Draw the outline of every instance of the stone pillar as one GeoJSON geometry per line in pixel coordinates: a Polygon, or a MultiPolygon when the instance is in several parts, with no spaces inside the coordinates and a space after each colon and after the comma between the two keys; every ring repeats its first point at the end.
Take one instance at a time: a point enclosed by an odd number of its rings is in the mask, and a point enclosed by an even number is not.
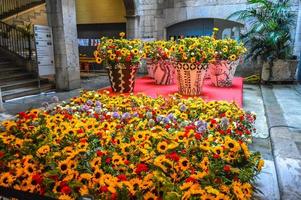
{"type": "Polygon", "coordinates": [[[294,51],[294,55],[299,56],[301,51],[301,3],[299,2],[298,14],[297,23],[296,33],[295,38],[294,51]]]}
{"type": "Polygon", "coordinates": [[[79,56],[78,47],[77,30],[75,0],[46,0],[47,13],[48,17],[49,24],[52,28],[54,45],[54,50],[55,68],[56,72],[55,76],[56,80],[56,87],[58,91],[63,91],[75,89],[80,87],[80,77],[79,56]]]}
{"type": "Polygon", "coordinates": [[[1,87],[0,89],[0,113],[5,111],[3,104],[2,96],[1,87]]]}
{"type": "Polygon", "coordinates": [[[127,38],[130,39],[136,38],[140,38],[140,27],[139,29],[140,16],[138,15],[129,15],[127,16],[126,17],[127,21],[126,24],[126,30],[127,38]]]}

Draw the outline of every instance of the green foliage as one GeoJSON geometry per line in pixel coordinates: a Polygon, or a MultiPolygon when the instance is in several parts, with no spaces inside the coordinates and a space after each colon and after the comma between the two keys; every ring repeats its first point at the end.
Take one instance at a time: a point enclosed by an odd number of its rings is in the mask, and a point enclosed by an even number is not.
{"type": "Polygon", "coordinates": [[[290,30],[295,24],[295,14],[291,11],[290,6],[289,0],[276,1],[268,0],[248,0],[249,5],[247,9],[236,12],[229,16],[229,18],[236,18],[237,20],[244,21],[248,27],[248,31],[242,35],[242,39],[249,50],[248,58],[255,60],[259,57],[264,61],[279,59],[287,59],[292,57],[292,42],[290,30]]]}

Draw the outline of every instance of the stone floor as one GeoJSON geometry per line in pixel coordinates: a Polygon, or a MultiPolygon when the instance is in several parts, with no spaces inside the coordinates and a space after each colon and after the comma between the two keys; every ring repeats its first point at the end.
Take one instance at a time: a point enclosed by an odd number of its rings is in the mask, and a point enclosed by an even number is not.
{"type": "MultiPolygon", "coordinates": [[[[270,86],[244,85],[244,110],[253,111],[257,114],[256,128],[257,132],[254,136],[254,141],[250,146],[251,150],[256,151],[260,151],[265,161],[265,166],[262,172],[256,181],[256,187],[262,192],[257,192],[254,199],[267,200],[279,200],[277,199],[290,200],[301,199],[301,100],[301,85],[274,85],[270,86]]],[[[107,76],[100,76],[100,77],[82,80],[82,88],[80,89],[67,92],[56,92],[12,100],[4,103],[6,111],[0,114],[0,120],[6,119],[14,115],[19,112],[30,108],[41,107],[44,102],[52,103],[58,101],[64,101],[74,96],[79,95],[82,89],[97,89],[103,87],[108,86],[109,82],[107,76]]]]}

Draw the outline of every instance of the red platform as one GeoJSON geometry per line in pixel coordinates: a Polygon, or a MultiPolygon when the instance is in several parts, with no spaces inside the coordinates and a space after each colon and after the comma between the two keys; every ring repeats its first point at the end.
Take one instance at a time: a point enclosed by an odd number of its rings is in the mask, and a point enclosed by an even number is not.
{"type": "MultiPolygon", "coordinates": [[[[242,107],[243,95],[243,79],[239,77],[235,77],[233,81],[233,85],[231,87],[227,88],[222,88],[216,87],[212,85],[210,79],[209,80],[205,80],[205,82],[202,95],[200,97],[207,101],[216,100],[224,100],[230,102],[234,101],[241,107],[242,107]]],[[[147,76],[144,77],[138,78],[137,77],[135,86],[134,93],[143,93],[152,97],[156,97],[160,95],[165,96],[167,96],[171,94],[177,93],[178,89],[177,85],[176,84],[172,85],[156,85],[154,80],[147,76]]],[[[108,90],[111,91],[111,88],[108,90]]],[[[104,88],[107,89],[109,88],[104,88]]]]}

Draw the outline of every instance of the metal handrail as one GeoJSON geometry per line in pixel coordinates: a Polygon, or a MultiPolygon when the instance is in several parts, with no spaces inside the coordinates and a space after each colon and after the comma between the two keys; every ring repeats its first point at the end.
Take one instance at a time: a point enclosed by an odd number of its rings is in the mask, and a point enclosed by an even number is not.
{"type": "Polygon", "coordinates": [[[6,17],[8,17],[23,11],[24,10],[28,9],[36,5],[38,5],[42,3],[45,3],[45,0],[0,0],[0,19],[2,19],[6,17]]]}
{"type": "Polygon", "coordinates": [[[0,21],[0,47],[23,58],[27,60],[31,60],[35,57],[33,56],[34,50],[34,43],[33,36],[31,32],[5,23],[0,21]]]}

